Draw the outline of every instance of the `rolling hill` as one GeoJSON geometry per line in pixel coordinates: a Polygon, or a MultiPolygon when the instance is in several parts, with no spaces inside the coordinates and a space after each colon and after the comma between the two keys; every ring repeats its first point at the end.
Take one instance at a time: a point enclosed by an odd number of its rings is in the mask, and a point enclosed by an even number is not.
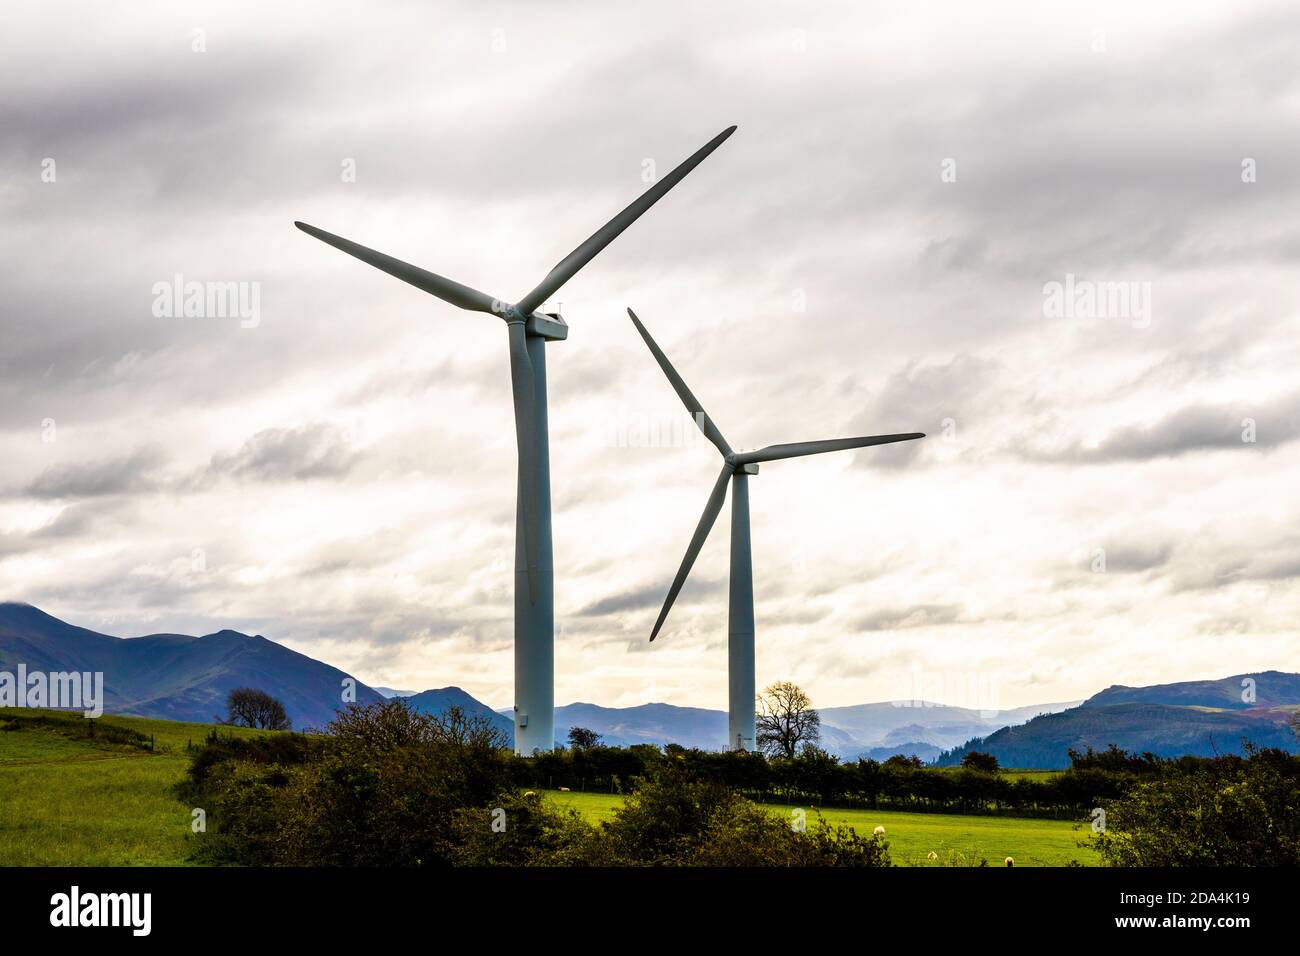
{"type": "Polygon", "coordinates": [[[486,719],[493,726],[505,734],[511,746],[513,746],[513,720],[495,711],[469,694],[459,687],[451,686],[443,688],[430,690],[402,696],[409,708],[424,713],[443,715],[451,706],[459,706],[468,716],[486,719]]]}

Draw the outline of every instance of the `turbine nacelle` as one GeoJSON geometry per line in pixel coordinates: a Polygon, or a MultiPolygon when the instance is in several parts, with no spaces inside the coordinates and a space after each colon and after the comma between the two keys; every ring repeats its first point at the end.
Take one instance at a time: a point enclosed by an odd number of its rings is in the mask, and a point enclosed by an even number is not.
{"type": "Polygon", "coordinates": [[[567,324],[559,313],[541,313],[535,312],[526,319],[525,327],[529,335],[539,337],[553,341],[561,341],[567,339],[569,328],[567,324]]]}
{"type": "Polygon", "coordinates": [[[568,333],[567,323],[559,313],[535,312],[525,316],[518,305],[494,299],[491,303],[490,311],[509,323],[517,322],[524,324],[527,335],[558,341],[567,339],[568,333]]]}

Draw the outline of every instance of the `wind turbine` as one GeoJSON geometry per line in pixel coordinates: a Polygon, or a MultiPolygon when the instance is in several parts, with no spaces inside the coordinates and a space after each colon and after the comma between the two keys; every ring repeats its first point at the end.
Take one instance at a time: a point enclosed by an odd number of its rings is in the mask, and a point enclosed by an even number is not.
{"type": "Polygon", "coordinates": [[[508,335],[518,459],[517,483],[515,599],[515,750],[525,756],[554,748],[554,676],[553,581],[545,343],[567,339],[568,325],[559,314],[536,311],[585,265],[736,131],[732,125],[699,149],[561,260],[533,290],[516,303],[507,302],[302,222],[294,222],[298,229],[372,266],[462,309],[492,314],[505,321],[508,335]]]}
{"type": "Polygon", "coordinates": [[[755,750],[755,631],[749,511],[748,477],[758,474],[759,463],[923,438],[923,432],[778,444],[747,452],[735,452],[630,307],[628,314],[676,392],[705,436],[715,445],[723,458],[723,465],[649,639],[653,643],[710,532],[726,499],[728,483],[732,486],[728,643],[729,700],[727,749],[755,750]]]}

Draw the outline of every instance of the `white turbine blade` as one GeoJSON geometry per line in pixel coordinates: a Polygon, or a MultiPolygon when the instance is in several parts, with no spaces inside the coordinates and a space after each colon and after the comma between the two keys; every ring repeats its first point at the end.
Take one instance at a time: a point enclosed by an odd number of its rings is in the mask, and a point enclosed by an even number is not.
{"type": "Polygon", "coordinates": [[[372,266],[462,309],[503,315],[499,301],[477,290],[302,222],[294,222],[295,226],[306,233],[372,266]]]}
{"type": "Polygon", "coordinates": [[[925,433],[905,433],[864,437],[793,443],[773,445],[754,451],[736,453],[734,462],[739,465],[808,456],[836,451],[919,439],[925,437],[925,433]]]}
{"type": "Polygon", "coordinates": [[[726,498],[727,489],[732,473],[732,468],[725,464],[712,491],[692,539],[656,622],[650,638],[651,643],[655,640],[668,614],[713,526],[726,498]]]}
{"type": "Polygon", "coordinates": [[[731,454],[732,450],[716,425],[662,351],[634,312],[628,307],[627,312],[658,363],[692,417],[703,433],[718,449],[724,457],[731,454]]]}
{"type": "Polygon", "coordinates": [[[641,195],[605,225],[587,239],[556,265],[541,283],[516,304],[521,315],[529,315],[556,292],[566,282],[700,163],[736,130],[734,124],[715,137],[641,195]]]}

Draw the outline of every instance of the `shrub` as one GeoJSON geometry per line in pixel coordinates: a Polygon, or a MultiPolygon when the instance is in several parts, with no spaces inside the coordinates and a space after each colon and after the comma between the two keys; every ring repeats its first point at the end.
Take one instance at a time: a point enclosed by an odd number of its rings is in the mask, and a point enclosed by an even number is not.
{"type": "Polygon", "coordinates": [[[1106,805],[1106,829],[1091,840],[1107,864],[1118,866],[1300,866],[1300,795],[1294,758],[1279,750],[1249,751],[1247,759],[1227,758],[1202,763],[1197,769],[1163,773],[1138,784],[1124,796],[1106,805]]]}

